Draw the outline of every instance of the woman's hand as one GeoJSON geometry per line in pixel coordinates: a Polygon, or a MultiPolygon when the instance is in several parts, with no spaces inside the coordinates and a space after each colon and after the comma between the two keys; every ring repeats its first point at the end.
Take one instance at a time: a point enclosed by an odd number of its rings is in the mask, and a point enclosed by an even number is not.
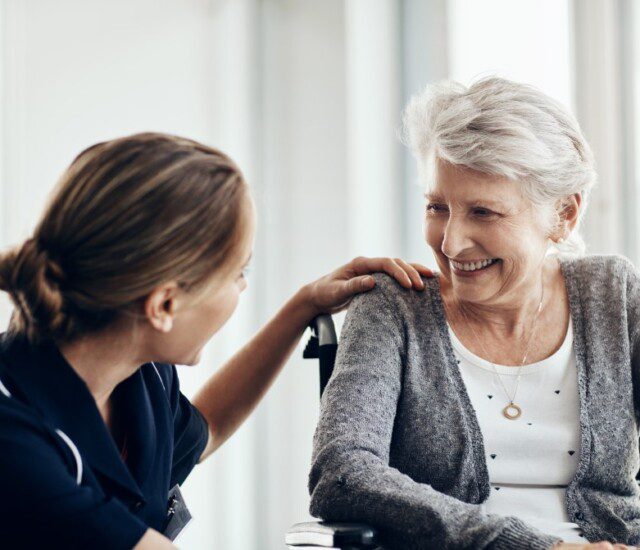
{"type": "Polygon", "coordinates": [[[424,290],[424,284],[419,276],[433,277],[433,272],[421,264],[415,263],[408,263],[399,258],[374,258],[358,257],[329,274],[310,284],[305,288],[306,294],[314,312],[314,316],[321,313],[336,313],[346,308],[355,294],[371,290],[375,285],[374,279],[370,274],[374,272],[385,272],[396,279],[403,287],[424,290]]]}
{"type": "Polygon", "coordinates": [[[621,544],[616,544],[604,541],[599,541],[601,542],[587,544],[575,543],[559,543],[553,546],[551,550],[633,550],[637,548],[636,546],[629,546],[621,544]]]}

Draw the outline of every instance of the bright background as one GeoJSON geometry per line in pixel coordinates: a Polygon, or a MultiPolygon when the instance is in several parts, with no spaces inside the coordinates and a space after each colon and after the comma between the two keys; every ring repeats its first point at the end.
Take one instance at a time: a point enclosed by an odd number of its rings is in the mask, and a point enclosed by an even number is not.
{"type": "MultiPolygon", "coordinates": [[[[243,168],[257,199],[259,226],[250,286],[233,321],[214,339],[199,367],[180,370],[184,391],[189,395],[299,287],[358,255],[396,255],[434,265],[421,237],[421,195],[413,162],[396,137],[403,104],[427,83],[449,77],[468,83],[479,76],[494,74],[531,83],[566,104],[577,116],[596,153],[601,181],[591,204],[584,231],[592,252],[622,252],[638,262],[640,253],[637,231],[639,154],[634,137],[640,127],[637,38],[640,20],[638,4],[629,0],[0,0],[0,244],[4,247],[28,237],[56,179],[77,152],[96,141],[144,130],[166,131],[195,138],[228,151],[243,168]]],[[[318,404],[316,364],[302,361],[298,351],[254,415],[214,457],[196,469],[184,487],[195,521],[179,542],[184,549],[283,549],[283,535],[291,523],[308,519],[306,481],[318,404]]],[[[1,303],[0,320],[5,325],[10,309],[6,300],[1,303]]]]}

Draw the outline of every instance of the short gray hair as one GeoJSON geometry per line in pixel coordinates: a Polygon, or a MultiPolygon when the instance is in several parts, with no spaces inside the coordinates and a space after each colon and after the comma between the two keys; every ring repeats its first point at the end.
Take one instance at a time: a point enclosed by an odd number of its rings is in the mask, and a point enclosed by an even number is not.
{"type": "MultiPolygon", "coordinates": [[[[490,77],[477,81],[468,88],[452,80],[430,85],[420,93],[413,96],[404,111],[403,122],[404,139],[418,161],[420,176],[428,186],[434,178],[436,159],[492,175],[505,177],[522,183],[524,193],[535,205],[548,206],[563,198],[579,193],[582,197],[581,217],[584,212],[589,193],[597,179],[593,155],[576,120],[564,106],[532,86],[496,77],[490,77]]],[[[577,231],[573,231],[569,238],[558,247],[561,251],[583,253],[586,246],[577,231]]]]}

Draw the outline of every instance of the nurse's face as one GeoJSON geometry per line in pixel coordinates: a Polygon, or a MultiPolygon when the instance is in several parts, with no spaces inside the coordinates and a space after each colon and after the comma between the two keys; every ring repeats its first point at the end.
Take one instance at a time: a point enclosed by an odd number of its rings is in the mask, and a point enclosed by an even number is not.
{"type": "Polygon", "coordinates": [[[203,347],[228,320],[236,309],[240,294],[247,286],[244,272],[251,256],[253,246],[255,229],[255,213],[253,203],[248,197],[243,208],[244,223],[245,231],[225,273],[214,275],[205,294],[193,300],[183,294],[178,294],[175,301],[175,312],[171,321],[171,329],[156,340],[155,353],[158,362],[163,362],[184,365],[195,365],[200,361],[203,347]]]}

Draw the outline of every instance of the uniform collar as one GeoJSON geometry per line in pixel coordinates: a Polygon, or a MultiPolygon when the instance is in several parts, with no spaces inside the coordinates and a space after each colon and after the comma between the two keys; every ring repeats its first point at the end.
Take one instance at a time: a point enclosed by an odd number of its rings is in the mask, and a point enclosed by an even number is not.
{"type": "MultiPolygon", "coordinates": [[[[68,363],[55,344],[49,342],[31,346],[23,337],[10,337],[5,334],[0,337],[2,357],[8,368],[10,379],[18,388],[23,399],[41,414],[45,423],[54,429],[60,429],[77,445],[83,458],[104,475],[137,498],[142,498],[142,493],[131,472],[124,463],[92,396],[88,387],[68,363]]],[[[142,403],[142,408],[137,408],[138,415],[130,415],[131,410],[123,412],[131,420],[126,429],[144,433],[144,441],[147,445],[139,443],[135,449],[130,448],[139,460],[134,461],[133,473],[144,476],[141,466],[147,457],[155,452],[153,445],[155,427],[148,403],[142,403]]],[[[120,403],[131,403],[141,388],[144,392],[144,384],[141,373],[137,371],[134,375],[120,384],[116,389],[120,403]]],[[[137,432],[128,439],[132,441],[139,440],[137,432]]]]}

